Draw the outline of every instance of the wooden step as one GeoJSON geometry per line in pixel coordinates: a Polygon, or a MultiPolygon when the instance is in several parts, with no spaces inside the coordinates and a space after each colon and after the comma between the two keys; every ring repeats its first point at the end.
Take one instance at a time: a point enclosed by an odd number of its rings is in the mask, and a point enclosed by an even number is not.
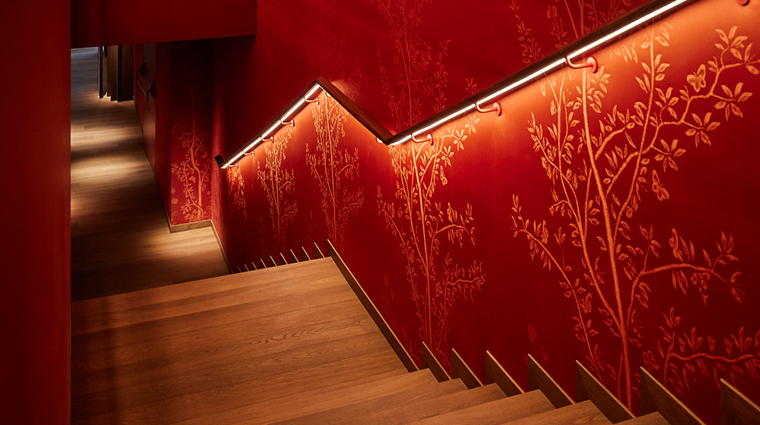
{"type": "Polygon", "coordinates": [[[589,399],[578,403],[515,420],[503,421],[501,423],[512,425],[534,425],[557,424],[594,425],[609,425],[611,423],[596,407],[589,399]]]}
{"type": "Polygon", "coordinates": [[[448,424],[471,425],[482,424],[500,424],[511,419],[516,419],[538,414],[552,410],[554,407],[541,391],[532,391],[524,394],[489,402],[433,417],[414,423],[419,425],[448,424]]]}
{"type": "Polygon", "coordinates": [[[654,412],[642,416],[624,421],[618,423],[628,425],[671,425],[659,412],[654,412]]]}
{"type": "MultiPolygon", "coordinates": [[[[110,377],[117,381],[106,384],[109,388],[72,397],[72,411],[85,412],[89,415],[104,414],[112,410],[115,400],[119,409],[126,409],[158,402],[169,399],[213,390],[219,388],[252,382],[263,381],[278,373],[300,369],[318,369],[323,365],[331,362],[355,358],[382,351],[389,346],[380,333],[369,333],[313,345],[290,348],[286,351],[258,357],[250,357],[252,351],[239,354],[211,356],[208,360],[196,360],[186,363],[180,359],[173,365],[170,358],[167,362],[146,365],[130,375],[110,377]]],[[[108,380],[110,376],[97,374],[97,378],[108,380]]],[[[78,380],[73,380],[71,385],[85,385],[78,380]]],[[[82,394],[83,390],[72,390],[72,393],[82,394]]]]}
{"type": "MultiPolygon", "coordinates": [[[[188,394],[128,408],[122,408],[117,395],[106,402],[109,412],[96,416],[87,410],[87,406],[72,406],[72,425],[130,423],[145,425],[164,425],[169,417],[176,422],[193,420],[226,412],[233,412],[240,409],[244,410],[253,403],[282,398],[292,397],[295,392],[306,394],[310,392],[326,393],[365,382],[373,382],[390,377],[403,376],[408,374],[394,355],[373,353],[368,355],[335,361],[318,367],[294,370],[270,376],[264,381],[247,380],[229,385],[220,382],[216,388],[188,394]]],[[[179,376],[173,387],[179,389],[185,384],[179,376]]],[[[216,422],[199,419],[198,423],[207,424],[216,422]]]]}
{"type": "Polygon", "coordinates": [[[138,294],[145,292],[156,292],[156,297],[150,297],[144,294],[133,296],[129,293],[80,302],[72,304],[72,332],[73,336],[155,320],[249,302],[296,294],[322,288],[345,285],[345,280],[334,264],[322,262],[314,267],[300,267],[297,274],[288,272],[280,274],[274,272],[300,266],[300,264],[271,270],[263,279],[258,278],[258,273],[239,274],[206,280],[204,284],[199,286],[194,282],[142,291],[138,294]]]}
{"type": "Polygon", "coordinates": [[[171,355],[200,346],[220,346],[224,344],[232,344],[242,341],[257,341],[268,343],[279,338],[300,337],[304,332],[310,333],[310,329],[335,321],[363,315],[364,311],[351,299],[331,304],[328,309],[323,306],[311,306],[303,309],[209,327],[198,329],[191,329],[181,333],[166,336],[160,340],[161,347],[157,347],[157,342],[151,343],[146,342],[131,345],[129,350],[107,347],[97,352],[93,350],[88,356],[73,356],[71,366],[72,376],[94,371],[142,361],[164,355],[171,355]],[[299,323],[302,329],[295,332],[292,328],[292,323],[299,323]]]}
{"type": "Polygon", "coordinates": [[[318,299],[322,305],[330,306],[335,303],[357,300],[355,295],[344,287],[337,286],[329,288],[318,289],[290,297],[250,302],[229,307],[210,310],[165,319],[146,322],[72,337],[72,357],[86,356],[98,351],[109,349],[113,350],[136,344],[160,341],[170,336],[184,333],[193,330],[213,327],[248,320],[256,319],[286,312],[302,310],[314,306],[318,299]]]}
{"type": "Polygon", "coordinates": [[[96,369],[83,373],[72,374],[72,397],[109,389],[148,384],[159,386],[161,382],[167,379],[171,380],[178,370],[192,370],[195,375],[220,373],[225,370],[234,370],[238,368],[249,369],[254,366],[266,367],[270,360],[277,357],[279,368],[298,367],[300,363],[310,363],[316,360],[310,357],[324,356],[330,351],[343,349],[347,344],[351,350],[355,346],[370,345],[382,348],[384,340],[373,328],[374,322],[365,315],[315,325],[284,333],[267,335],[258,338],[242,339],[231,343],[178,345],[174,351],[168,346],[153,346],[151,350],[158,351],[150,357],[138,361],[110,367],[96,369]]]}
{"type": "Polygon", "coordinates": [[[230,409],[206,416],[194,418],[180,423],[186,425],[199,424],[229,425],[242,423],[249,424],[261,424],[277,422],[302,416],[314,411],[326,410],[366,401],[387,395],[416,388],[422,388],[437,384],[428,371],[418,371],[382,380],[359,385],[353,385],[334,390],[326,389],[303,391],[295,395],[249,404],[236,409],[230,409]]]}
{"type": "Polygon", "coordinates": [[[409,423],[440,415],[505,398],[507,397],[496,384],[485,385],[485,386],[458,393],[447,395],[424,401],[417,401],[364,417],[361,421],[362,424],[385,425],[390,425],[402,423],[409,423]]]}
{"type": "Polygon", "coordinates": [[[456,379],[421,388],[409,389],[396,393],[372,399],[365,402],[351,404],[346,406],[320,411],[289,420],[277,422],[279,424],[335,424],[347,424],[366,423],[366,417],[373,414],[383,412],[389,409],[447,395],[458,394],[468,389],[460,379],[456,379]]]}

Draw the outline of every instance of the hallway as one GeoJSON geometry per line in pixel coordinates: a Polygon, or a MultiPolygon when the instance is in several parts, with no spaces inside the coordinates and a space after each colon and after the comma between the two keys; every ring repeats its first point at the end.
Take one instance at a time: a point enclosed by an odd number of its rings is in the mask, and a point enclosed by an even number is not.
{"type": "Polygon", "coordinates": [[[228,274],[223,256],[212,229],[208,227],[171,234],[154,176],[143,149],[142,134],[133,101],[117,103],[107,98],[99,99],[97,93],[97,49],[72,49],[71,116],[71,247],[72,301],[77,301],[228,274]]]}

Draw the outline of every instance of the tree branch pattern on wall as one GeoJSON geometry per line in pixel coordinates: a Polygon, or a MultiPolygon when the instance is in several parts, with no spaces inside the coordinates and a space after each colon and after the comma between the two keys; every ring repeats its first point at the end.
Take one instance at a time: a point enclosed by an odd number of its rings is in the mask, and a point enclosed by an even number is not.
{"type": "MultiPolygon", "coordinates": [[[[191,121],[188,126],[178,119],[181,114],[174,114],[173,133],[180,140],[180,146],[184,151],[184,161],[171,164],[171,171],[179,180],[182,184],[185,201],[181,209],[185,221],[190,222],[211,219],[211,205],[203,203],[204,193],[210,192],[211,159],[209,153],[208,142],[209,134],[201,129],[196,123],[199,118],[200,111],[195,110],[195,95],[190,88],[189,101],[191,121]]],[[[171,203],[178,203],[178,199],[174,198],[171,203]]]]}
{"type": "MultiPolygon", "coordinates": [[[[668,171],[678,172],[678,159],[687,153],[686,144],[661,134],[670,128],[680,128],[696,147],[712,144],[709,134],[733,116],[742,117],[740,105],[753,95],[743,90],[743,82],[731,88],[720,82],[729,69],[742,69],[757,76],[757,61],[745,36],[738,35],[736,26],[726,32],[718,30],[717,54],[687,77],[683,88],[662,87],[669,64],[659,52],[671,45],[668,25],[643,30],[644,38],[615,48],[615,54],[644,72],[635,78],[641,98],[630,105],[616,105],[605,115],[601,109],[612,77],[602,66],[597,74],[580,71],[580,84],[574,83],[578,72],[564,72],[541,84],[541,93],[550,99],[549,109],[556,122],[542,124],[533,116],[527,129],[552,187],[549,211],[554,228],[547,221],[524,217],[518,196],[513,194],[512,227],[514,236],[526,238],[531,259],[558,274],[564,295],[575,303],[575,337],[585,346],[587,363],[600,379],[616,383],[618,395],[630,408],[637,383],[633,353],[644,338],[640,317],[649,306],[654,289],[650,285],[657,275],[670,275],[673,288],[688,297],[695,291],[706,306],[710,291],[723,288],[740,304],[744,294],[740,282],[739,260],[733,253],[733,236],[721,233],[714,250],[699,249],[673,228],[665,232],[643,222],[636,216],[649,189],[659,202],[672,198],[664,182],[668,171]],[[612,347],[601,347],[596,337],[606,330],[619,341],[619,356],[614,357],[612,347]],[[709,108],[722,112],[715,118],[709,108]],[[667,250],[660,241],[667,236],[667,250]]],[[[651,371],[659,370],[666,385],[679,392],[686,391],[699,374],[716,380],[723,376],[735,383],[742,375],[758,379],[760,332],[752,339],[741,327],[736,334],[725,337],[725,353],[721,353],[712,335],[700,335],[694,326],[689,333],[680,331],[681,317],[671,308],[665,319],[657,357],[649,350],[642,353],[644,365],[651,371]]]]}
{"type": "Polygon", "coordinates": [[[433,146],[425,144],[412,144],[388,147],[396,179],[395,201],[384,201],[380,186],[378,186],[378,213],[385,219],[386,227],[397,240],[406,262],[406,280],[410,285],[417,316],[420,321],[419,335],[441,362],[450,367],[448,340],[449,321],[451,309],[458,298],[473,300],[474,294],[480,291],[485,282],[485,275],[481,262],[474,261],[471,266],[462,266],[451,256],[457,249],[462,251],[465,241],[475,247],[474,222],[472,205],[467,204],[462,211],[458,211],[449,203],[444,207],[441,201],[435,201],[434,194],[439,185],[446,185],[448,181],[444,169],[452,165],[451,161],[456,152],[464,149],[464,141],[475,132],[479,117],[472,115],[465,119],[464,129],[453,125],[435,134],[433,146]]]}
{"type": "Polygon", "coordinates": [[[283,162],[286,158],[285,150],[292,137],[294,129],[290,125],[275,133],[273,142],[265,142],[264,149],[266,158],[263,166],[259,161],[257,173],[262,187],[266,194],[269,205],[269,213],[275,241],[274,248],[278,254],[286,251],[286,243],[287,229],[295,220],[298,210],[298,206],[295,197],[295,174],[293,169],[282,169],[283,162]]]}
{"type": "Polygon", "coordinates": [[[432,0],[376,0],[379,12],[390,28],[395,52],[392,69],[387,68],[382,59],[382,55],[379,46],[376,52],[380,63],[380,77],[383,93],[389,97],[388,103],[397,130],[405,129],[419,122],[422,117],[423,99],[432,99],[434,113],[439,112],[446,108],[447,100],[444,93],[448,83],[448,73],[444,68],[444,60],[448,53],[449,40],[445,39],[439,41],[435,51],[428,41],[421,39],[421,20],[420,15],[425,4],[432,3],[432,0]]]}
{"type": "Polygon", "coordinates": [[[232,167],[228,167],[229,179],[228,177],[229,187],[229,192],[231,193],[230,202],[234,211],[242,212],[244,220],[247,221],[247,212],[245,194],[244,180],[241,172],[239,166],[234,166],[232,167]]]}
{"type": "Polygon", "coordinates": [[[357,147],[352,154],[346,149],[339,149],[338,145],[345,136],[344,126],[347,120],[347,112],[339,103],[330,97],[324,95],[320,97],[320,102],[311,109],[317,137],[316,142],[316,153],[310,154],[308,142],[306,146],[306,162],[314,178],[317,182],[321,195],[321,206],[324,213],[329,237],[338,250],[343,250],[345,242],[345,230],[349,219],[357,216],[364,202],[364,195],[362,186],[351,190],[345,184],[351,182],[359,176],[358,153],[357,147]]]}

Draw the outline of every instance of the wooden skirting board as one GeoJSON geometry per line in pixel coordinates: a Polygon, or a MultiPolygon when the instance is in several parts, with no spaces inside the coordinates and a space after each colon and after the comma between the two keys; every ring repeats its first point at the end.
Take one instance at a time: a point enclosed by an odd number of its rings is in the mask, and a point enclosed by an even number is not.
{"type": "Polygon", "coordinates": [[[482,383],[462,358],[456,350],[452,348],[452,371],[451,375],[452,379],[461,379],[464,384],[470,389],[480,387],[483,385],[482,383]]]}
{"type": "Polygon", "coordinates": [[[422,342],[421,357],[421,361],[422,369],[428,368],[439,382],[449,381],[451,378],[435,356],[423,340],[422,342]]]}
{"type": "Polygon", "coordinates": [[[669,422],[673,424],[686,425],[706,425],[696,415],[658,381],[645,369],[642,367],[640,371],[640,416],[657,411],[669,422]]]}
{"type": "Polygon", "coordinates": [[[760,407],[745,396],[723,379],[721,379],[721,398],[720,425],[753,425],[760,424],[760,407]]]}
{"type": "MultiPolygon", "coordinates": [[[[325,257],[321,250],[317,244],[318,243],[314,243],[314,259],[324,258],[325,257]]],[[[331,245],[328,239],[328,247],[332,246],[331,245]]]]}
{"type": "MultiPolygon", "coordinates": [[[[328,241],[328,253],[335,263],[343,275],[358,298],[400,359],[408,371],[412,372],[419,370],[415,363],[400,341],[390,327],[346,265],[329,240],[328,241]]],[[[315,243],[315,254],[316,258],[322,258],[319,248],[315,243]]]]}
{"type": "Polygon", "coordinates": [[[518,395],[525,393],[517,383],[505,370],[489,351],[486,351],[486,384],[496,383],[508,397],[518,395]]]}
{"type": "Polygon", "coordinates": [[[528,391],[539,389],[556,408],[567,406],[574,403],[568,394],[560,387],[534,358],[529,353],[528,358],[528,391]]]}
{"type": "Polygon", "coordinates": [[[613,424],[634,418],[633,413],[615,396],[604,386],[597,379],[594,375],[583,366],[580,362],[576,360],[576,402],[580,402],[586,400],[591,400],[597,407],[613,424]]]}

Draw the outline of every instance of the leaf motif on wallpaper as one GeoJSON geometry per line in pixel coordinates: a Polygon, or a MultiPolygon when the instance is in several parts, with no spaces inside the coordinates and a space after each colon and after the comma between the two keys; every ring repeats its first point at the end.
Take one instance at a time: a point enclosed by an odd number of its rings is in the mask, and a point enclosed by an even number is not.
{"type": "Polygon", "coordinates": [[[380,13],[390,28],[395,52],[390,68],[385,66],[379,46],[376,52],[380,63],[382,91],[389,98],[388,105],[395,120],[395,128],[398,130],[407,128],[419,122],[423,116],[423,107],[426,101],[432,101],[434,114],[446,108],[447,100],[445,92],[448,82],[448,73],[444,66],[444,60],[448,54],[449,40],[444,39],[437,42],[435,48],[429,42],[421,37],[421,14],[424,4],[433,2],[430,0],[375,0],[380,13]]]}
{"type": "Polygon", "coordinates": [[[263,168],[261,162],[258,163],[258,177],[266,194],[269,205],[269,212],[275,241],[274,248],[277,253],[284,253],[287,247],[286,243],[287,229],[295,220],[298,210],[297,202],[294,198],[295,194],[295,188],[294,169],[282,169],[283,162],[286,158],[285,150],[292,137],[294,129],[290,126],[286,126],[275,134],[273,142],[265,142],[264,149],[266,157],[263,168]]]}
{"type": "MultiPolygon", "coordinates": [[[[520,15],[520,0],[510,0],[509,8],[516,20],[517,40],[522,50],[522,61],[527,64],[532,64],[544,56],[542,51],[551,52],[566,45],[570,42],[578,39],[595,29],[623,15],[637,5],[644,4],[648,0],[587,0],[575,2],[547,2],[545,15],[546,21],[532,23],[535,27],[543,28],[548,27],[550,39],[554,42],[550,45],[541,46],[530,25],[520,15]]],[[[526,2],[532,8],[538,7],[532,2],[526,2]]]]}
{"type": "Polygon", "coordinates": [[[522,49],[522,61],[527,64],[531,64],[544,56],[538,44],[531,28],[529,28],[520,16],[519,9],[518,0],[511,0],[510,8],[517,22],[518,41],[522,49]]]}
{"type": "Polygon", "coordinates": [[[339,0],[308,0],[306,4],[306,16],[309,16],[309,21],[316,29],[303,38],[303,44],[309,47],[307,50],[309,69],[313,75],[320,75],[332,81],[347,82],[345,87],[340,87],[353,99],[353,94],[360,90],[363,78],[359,56],[350,58],[346,51],[346,35],[344,31],[339,33],[334,30],[341,26],[336,24],[336,16],[340,16],[339,12],[343,6],[339,0]]]}
{"type": "MultiPolygon", "coordinates": [[[[204,205],[204,196],[210,195],[210,187],[211,159],[208,146],[209,135],[196,124],[200,113],[195,107],[195,95],[191,88],[189,94],[189,102],[191,121],[188,125],[176,118],[173,124],[172,133],[179,139],[181,147],[184,151],[184,160],[179,163],[171,163],[171,173],[176,175],[183,186],[184,203],[181,208],[185,220],[189,222],[205,220],[211,217],[211,204],[204,205]]],[[[177,117],[182,114],[172,114],[177,117]]]]}
{"type": "Polygon", "coordinates": [[[353,154],[346,149],[339,149],[340,142],[345,136],[344,126],[347,120],[347,112],[336,100],[327,96],[321,96],[319,104],[311,109],[317,137],[316,144],[316,151],[313,155],[309,153],[309,144],[306,145],[306,162],[309,167],[311,174],[317,182],[321,195],[321,205],[325,218],[329,237],[339,251],[344,248],[346,226],[350,218],[355,218],[359,213],[364,202],[363,187],[349,189],[348,185],[359,177],[358,148],[354,150],[353,154]]]}
{"type": "Polygon", "coordinates": [[[411,144],[388,147],[396,179],[395,200],[385,201],[378,185],[378,214],[384,218],[387,228],[398,241],[400,250],[406,261],[405,271],[420,324],[419,334],[439,360],[449,366],[448,332],[450,312],[458,299],[473,300],[474,296],[486,282],[482,262],[475,261],[468,265],[459,264],[454,258],[457,252],[464,250],[465,244],[475,246],[473,208],[468,204],[460,209],[436,199],[434,195],[439,185],[447,185],[445,168],[451,165],[455,153],[464,148],[464,141],[475,132],[479,118],[473,115],[465,119],[464,127],[449,126],[435,134],[433,145],[423,144],[411,144]]]}
{"type": "MultiPolygon", "coordinates": [[[[530,258],[558,275],[560,289],[577,306],[574,317],[576,336],[588,352],[586,361],[600,379],[614,381],[620,399],[631,407],[636,379],[631,351],[640,348],[644,330],[639,319],[642,310],[649,309],[653,291],[650,282],[657,276],[669,276],[674,290],[688,298],[699,293],[699,302],[706,305],[712,290],[725,290],[740,304],[744,293],[739,282],[738,259],[733,252],[733,236],[721,232],[715,249],[697,247],[675,228],[657,229],[640,221],[637,216],[644,197],[650,191],[655,202],[667,202],[674,194],[668,189],[667,176],[678,171],[678,162],[687,152],[687,145],[676,139],[666,141],[662,131],[667,128],[680,128],[698,146],[712,144],[709,135],[725,120],[741,117],[740,104],[752,97],[740,83],[731,88],[722,82],[725,71],[732,69],[750,70],[757,62],[745,37],[736,35],[736,27],[727,32],[718,31],[718,54],[685,77],[682,88],[664,87],[665,73],[670,66],[659,51],[671,45],[667,26],[645,30],[643,40],[616,48],[614,53],[641,73],[630,83],[639,90],[639,99],[627,105],[604,106],[610,76],[602,66],[597,74],[580,73],[580,83],[572,83],[579,73],[568,72],[551,78],[541,86],[542,94],[550,99],[549,111],[553,122],[542,124],[534,116],[529,122],[528,131],[543,168],[552,184],[549,213],[557,227],[552,229],[547,221],[525,217],[518,196],[513,194],[512,227],[514,236],[527,239],[530,258]],[[615,347],[600,346],[595,337],[606,329],[620,341],[619,354],[615,359],[615,347]],[[713,114],[713,110],[729,110],[723,114],[713,114]]],[[[664,382],[681,392],[695,376],[692,371],[711,358],[717,369],[732,368],[735,357],[704,357],[705,344],[694,344],[694,354],[685,355],[683,350],[662,354],[664,382]],[[675,372],[673,368],[680,361],[685,369],[675,372]]],[[[645,356],[648,363],[655,364],[657,359],[650,352],[645,356]]],[[[756,376],[755,369],[745,368],[747,375],[756,376]]],[[[725,369],[732,379],[739,372],[725,369]]],[[[670,330],[670,346],[677,341],[670,330]]],[[[751,364],[759,357],[754,352],[751,364]]]]}
{"type": "Polygon", "coordinates": [[[682,318],[675,313],[675,309],[671,308],[667,314],[663,314],[665,325],[660,327],[661,337],[657,344],[657,356],[650,350],[644,353],[644,364],[649,370],[661,372],[663,382],[680,393],[691,390],[690,385],[701,377],[712,379],[718,388],[721,377],[726,379],[735,386],[749,379],[760,380],[760,330],[753,335],[745,332],[745,327],[740,327],[737,332],[724,336],[721,341],[708,334],[701,334],[695,326],[688,331],[681,331],[682,318]]]}
{"type": "Polygon", "coordinates": [[[239,166],[227,167],[229,175],[228,181],[229,183],[229,191],[231,194],[231,204],[234,211],[242,211],[244,219],[247,222],[247,212],[245,196],[244,181],[239,166]]]}

